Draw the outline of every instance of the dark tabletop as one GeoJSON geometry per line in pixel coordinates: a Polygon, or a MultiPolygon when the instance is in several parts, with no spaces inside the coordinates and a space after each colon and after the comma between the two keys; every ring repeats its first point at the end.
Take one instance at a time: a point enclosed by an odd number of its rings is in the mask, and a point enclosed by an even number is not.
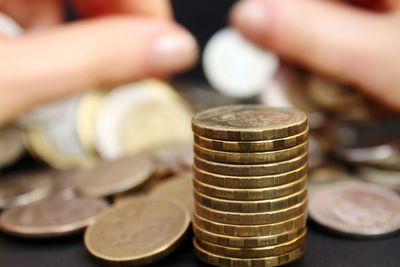
{"type": "MultiPolygon", "coordinates": [[[[293,267],[300,266],[314,267],[319,266],[323,267],[336,266],[344,267],[351,266],[358,266],[362,267],[371,266],[382,266],[389,267],[400,266],[400,235],[372,240],[361,240],[344,238],[331,234],[320,229],[314,225],[310,225],[308,239],[306,255],[299,261],[289,265],[293,267]]],[[[49,240],[26,240],[7,236],[0,233],[0,267],[7,267],[25,266],[36,267],[94,267],[99,265],[92,261],[92,260],[86,251],[82,241],[82,235],[78,235],[66,238],[49,240]]],[[[176,252],[165,259],[152,266],[207,266],[196,259],[192,251],[192,246],[190,240],[189,236],[176,252]]]]}

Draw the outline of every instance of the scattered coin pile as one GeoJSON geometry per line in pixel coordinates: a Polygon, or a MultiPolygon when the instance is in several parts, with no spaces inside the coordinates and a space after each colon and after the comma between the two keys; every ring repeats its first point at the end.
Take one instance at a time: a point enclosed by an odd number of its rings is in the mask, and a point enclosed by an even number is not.
{"type": "Polygon", "coordinates": [[[307,207],[307,147],[308,129],[306,116],[303,112],[292,109],[275,109],[255,105],[241,106],[221,107],[207,110],[196,115],[192,121],[192,129],[194,133],[194,186],[195,208],[193,220],[195,254],[202,260],[210,264],[222,266],[274,266],[288,263],[300,258],[305,250],[307,207]]]}

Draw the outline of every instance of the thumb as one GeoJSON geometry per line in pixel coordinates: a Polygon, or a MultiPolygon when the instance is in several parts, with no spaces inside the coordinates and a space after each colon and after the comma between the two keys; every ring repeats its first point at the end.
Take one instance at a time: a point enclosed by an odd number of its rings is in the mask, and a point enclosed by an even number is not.
{"type": "Polygon", "coordinates": [[[400,92],[398,89],[400,84],[399,71],[400,58],[398,50],[400,40],[396,31],[398,19],[391,15],[378,14],[362,10],[339,3],[315,0],[249,0],[239,2],[234,8],[231,15],[232,24],[237,28],[248,38],[263,47],[273,50],[286,57],[308,67],[359,87],[390,105],[400,109],[400,92]]]}

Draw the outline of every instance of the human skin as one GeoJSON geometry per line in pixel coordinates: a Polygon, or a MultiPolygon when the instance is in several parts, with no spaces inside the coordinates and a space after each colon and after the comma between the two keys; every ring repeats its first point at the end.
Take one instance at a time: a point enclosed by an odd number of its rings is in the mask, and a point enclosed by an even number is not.
{"type": "Polygon", "coordinates": [[[400,111],[400,6],[398,0],[352,0],[346,1],[304,0],[242,0],[236,4],[231,13],[231,24],[244,34],[243,35],[263,48],[275,51],[283,57],[305,66],[314,71],[327,75],[356,86],[356,87],[385,104],[400,111]],[[369,8],[361,8],[359,4],[363,5],[369,8]]]}

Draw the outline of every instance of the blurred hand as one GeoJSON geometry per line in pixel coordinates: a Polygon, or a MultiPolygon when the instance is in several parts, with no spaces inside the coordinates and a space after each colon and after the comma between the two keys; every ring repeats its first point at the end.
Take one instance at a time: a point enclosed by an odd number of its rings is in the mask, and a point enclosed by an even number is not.
{"type": "Polygon", "coordinates": [[[230,22],[248,38],[262,47],[275,51],[283,56],[302,64],[316,71],[321,72],[357,86],[364,91],[400,111],[400,2],[396,0],[348,0],[351,2],[372,7],[375,11],[364,9],[337,1],[315,0],[245,0],[238,3],[232,11],[230,22]],[[386,12],[375,12],[378,10],[386,12]]]}
{"type": "Polygon", "coordinates": [[[185,30],[172,21],[172,12],[168,0],[113,0],[76,0],[71,2],[79,16],[92,18],[65,25],[56,25],[62,22],[63,16],[62,0],[0,0],[0,11],[12,17],[26,29],[28,33],[20,38],[12,39],[0,34],[0,125],[7,123],[21,113],[37,105],[85,90],[127,82],[150,76],[166,76],[183,70],[191,66],[197,58],[197,47],[194,38],[185,30]]]}

